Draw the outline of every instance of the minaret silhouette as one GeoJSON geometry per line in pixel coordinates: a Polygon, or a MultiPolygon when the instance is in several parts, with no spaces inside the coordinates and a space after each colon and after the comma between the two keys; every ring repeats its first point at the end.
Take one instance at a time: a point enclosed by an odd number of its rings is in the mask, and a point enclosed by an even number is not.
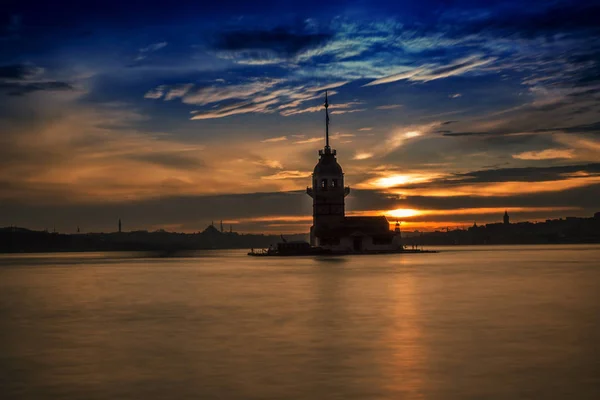
{"type": "Polygon", "coordinates": [[[118,224],[118,232],[121,233],[122,231],[122,223],[120,218],[119,217],[118,224]]]}
{"type": "Polygon", "coordinates": [[[222,234],[224,231],[223,226],[223,222],[221,219],[220,224],[220,230],[222,234]]]}

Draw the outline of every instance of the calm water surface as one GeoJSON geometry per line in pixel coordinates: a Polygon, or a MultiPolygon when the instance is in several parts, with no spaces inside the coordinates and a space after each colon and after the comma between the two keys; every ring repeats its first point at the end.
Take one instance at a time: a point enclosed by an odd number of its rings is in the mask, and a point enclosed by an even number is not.
{"type": "Polygon", "coordinates": [[[528,246],[449,248],[438,254],[379,256],[348,256],[336,258],[249,258],[241,251],[195,253],[194,257],[162,258],[116,253],[0,256],[0,398],[5,399],[53,398],[96,399],[506,399],[523,398],[600,399],[600,246],[576,246],[528,246]]]}

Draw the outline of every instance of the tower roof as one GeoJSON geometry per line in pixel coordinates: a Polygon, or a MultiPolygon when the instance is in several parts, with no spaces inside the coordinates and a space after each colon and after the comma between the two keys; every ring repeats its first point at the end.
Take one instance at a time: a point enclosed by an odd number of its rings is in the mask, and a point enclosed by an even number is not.
{"type": "Polygon", "coordinates": [[[338,163],[336,159],[334,154],[330,153],[328,154],[321,154],[319,161],[316,165],[314,169],[313,174],[318,175],[339,175],[343,174],[342,168],[338,163]]]}

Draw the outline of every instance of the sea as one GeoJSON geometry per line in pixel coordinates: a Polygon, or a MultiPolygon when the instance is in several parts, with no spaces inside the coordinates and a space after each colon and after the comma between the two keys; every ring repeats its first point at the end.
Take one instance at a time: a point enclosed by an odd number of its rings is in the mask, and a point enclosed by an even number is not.
{"type": "Polygon", "coordinates": [[[439,247],[440,253],[325,257],[248,257],[243,250],[193,252],[171,255],[147,253],[76,253],[0,255],[0,397],[5,399],[457,399],[600,399],[600,245],[559,245],[555,246],[505,246],[439,247]]]}

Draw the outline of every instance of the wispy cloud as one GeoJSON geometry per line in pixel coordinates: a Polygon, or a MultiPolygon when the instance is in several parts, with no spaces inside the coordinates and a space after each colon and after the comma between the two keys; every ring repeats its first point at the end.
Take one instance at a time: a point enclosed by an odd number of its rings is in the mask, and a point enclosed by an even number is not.
{"type": "Polygon", "coordinates": [[[530,151],[512,155],[512,158],[523,160],[539,160],[562,159],[570,159],[574,157],[574,150],[570,149],[547,149],[540,151],[530,151]]]}
{"type": "Polygon", "coordinates": [[[194,115],[190,118],[193,120],[199,120],[220,118],[234,115],[250,113],[256,112],[261,113],[269,113],[275,111],[270,106],[277,103],[277,100],[272,100],[261,103],[253,103],[251,102],[237,103],[233,105],[220,108],[214,111],[193,111],[194,115]]]}
{"type": "MultiPolygon", "coordinates": [[[[272,88],[283,81],[279,79],[264,79],[262,80],[255,80],[245,83],[234,85],[214,85],[198,89],[189,93],[182,99],[183,103],[197,105],[205,105],[233,99],[241,100],[245,100],[264,92],[268,89],[272,88]]],[[[271,98],[266,100],[273,100],[271,98]]]]}
{"type": "Polygon", "coordinates": [[[366,84],[363,86],[371,86],[394,82],[402,80],[406,80],[424,82],[450,77],[450,76],[461,75],[468,72],[491,63],[496,60],[494,57],[484,58],[480,55],[473,55],[456,60],[446,65],[432,64],[426,64],[419,67],[410,69],[404,72],[377,79],[366,84]]]}
{"type": "MultiPolygon", "coordinates": [[[[352,102],[340,103],[334,103],[329,106],[330,112],[332,114],[339,114],[351,112],[363,111],[366,109],[357,109],[352,107],[364,104],[362,102],[356,101],[350,101],[352,102]]],[[[282,111],[281,114],[287,116],[305,113],[322,112],[324,109],[322,105],[318,105],[316,106],[309,107],[302,109],[296,108],[282,111]]]]}
{"type": "Polygon", "coordinates": [[[363,160],[367,159],[372,158],[374,154],[373,153],[365,152],[358,152],[360,153],[356,153],[353,158],[355,160],[363,160]]]}
{"type": "Polygon", "coordinates": [[[164,42],[159,42],[151,44],[138,50],[138,54],[136,58],[135,57],[135,61],[141,61],[148,57],[149,54],[157,51],[167,46],[168,44],[167,42],[163,41],[164,42]]]}
{"type": "Polygon", "coordinates": [[[287,138],[287,136],[281,136],[279,137],[272,138],[266,139],[261,141],[261,143],[265,143],[278,142],[289,140],[287,138]]]}
{"type": "Polygon", "coordinates": [[[312,173],[308,171],[303,171],[293,170],[289,171],[280,171],[275,174],[261,177],[261,179],[270,180],[274,180],[295,179],[303,179],[309,177],[312,173]]]}
{"type": "Polygon", "coordinates": [[[389,104],[391,105],[387,105],[377,106],[376,109],[383,110],[387,110],[400,108],[403,106],[399,104],[389,104]]]}
{"type": "Polygon", "coordinates": [[[261,159],[253,162],[257,165],[263,166],[274,169],[283,169],[283,166],[281,162],[277,160],[261,159]]]}
{"type": "MultiPolygon", "coordinates": [[[[146,92],[144,98],[156,100],[162,99],[166,101],[179,98],[183,104],[195,105],[205,107],[204,109],[192,111],[194,115],[191,119],[209,119],[220,118],[238,114],[253,113],[272,113],[277,112],[281,115],[288,116],[306,112],[315,112],[323,109],[322,105],[301,109],[301,105],[306,102],[323,98],[322,91],[326,88],[338,87],[343,85],[347,82],[336,82],[323,86],[306,85],[292,86],[284,79],[264,78],[266,79],[251,79],[245,82],[234,84],[228,84],[222,80],[215,84],[194,89],[194,84],[160,85],[146,92]]],[[[342,110],[346,112],[355,112],[360,110],[350,110],[349,108],[361,102],[352,102],[348,103],[332,105],[332,110],[342,110]]],[[[336,95],[336,91],[330,91],[330,96],[336,95]]]]}
{"type": "Polygon", "coordinates": [[[311,138],[293,142],[296,144],[304,144],[313,143],[321,141],[324,141],[324,138],[320,137],[315,137],[311,138]]]}

